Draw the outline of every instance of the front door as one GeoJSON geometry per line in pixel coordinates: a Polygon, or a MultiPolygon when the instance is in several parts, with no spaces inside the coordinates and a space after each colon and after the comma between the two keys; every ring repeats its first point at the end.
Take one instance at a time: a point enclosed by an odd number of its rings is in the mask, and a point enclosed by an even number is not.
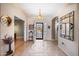
{"type": "Polygon", "coordinates": [[[43,39],[43,32],[44,26],[42,22],[36,22],[36,39],[43,39]]]}

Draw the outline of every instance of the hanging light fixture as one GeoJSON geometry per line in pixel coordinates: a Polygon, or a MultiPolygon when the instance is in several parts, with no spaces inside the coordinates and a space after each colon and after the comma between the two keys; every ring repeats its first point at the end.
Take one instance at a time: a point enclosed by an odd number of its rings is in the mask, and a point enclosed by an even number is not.
{"type": "Polygon", "coordinates": [[[41,15],[41,9],[39,9],[39,15],[35,17],[35,19],[42,20],[45,18],[41,15]]]}

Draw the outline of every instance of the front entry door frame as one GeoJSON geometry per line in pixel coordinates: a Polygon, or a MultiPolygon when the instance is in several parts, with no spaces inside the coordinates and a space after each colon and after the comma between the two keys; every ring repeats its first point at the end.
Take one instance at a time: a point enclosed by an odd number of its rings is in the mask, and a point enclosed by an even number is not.
{"type": "Polygon", "coordinates": [[[43,22],[36,22],[36,39],[40,40],[43,39],[43,34],[44,26],[43,22]],[[38,25],[40,25],[40,30],[42,34],[41,33],[42,36],[38,38],[37,35],[38,37],[38,32],[37,34],[38,30],[37,27],[38,29],[38,25]],[[41,26],[42,26],[42,27],[41,28],[41,26]]]}

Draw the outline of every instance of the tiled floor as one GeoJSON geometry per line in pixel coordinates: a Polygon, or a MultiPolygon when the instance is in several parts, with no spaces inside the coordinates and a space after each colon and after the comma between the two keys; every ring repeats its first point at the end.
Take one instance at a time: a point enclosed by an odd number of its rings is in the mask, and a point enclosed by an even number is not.
{"type": "Polygon", "coordinates": [[[17,40],[16,43],[16,50],[14,56],[66,56],[66,55],[63,51],[58,48],[57,43],[58,42],[49,41],[37,40],[36,42],[30,41],[24,42],[21,40],[17,40]]]}

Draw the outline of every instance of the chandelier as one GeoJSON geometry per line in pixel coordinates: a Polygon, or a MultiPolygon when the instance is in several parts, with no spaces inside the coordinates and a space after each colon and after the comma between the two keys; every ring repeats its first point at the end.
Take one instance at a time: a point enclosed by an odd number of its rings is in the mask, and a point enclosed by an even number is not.
{"type": "Polygon", "coordinates": [[[42,20],[44,19],[44,16],[42,16],[41,11],[41,9],[39,9],[39,12],[38,16],[35,17],[35,19],[42,20]]]}

